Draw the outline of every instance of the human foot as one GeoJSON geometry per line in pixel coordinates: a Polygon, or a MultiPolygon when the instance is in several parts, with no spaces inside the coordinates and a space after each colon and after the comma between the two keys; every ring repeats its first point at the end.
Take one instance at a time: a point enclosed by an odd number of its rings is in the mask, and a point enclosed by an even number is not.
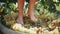
{"type": "Polygon", "coordinates": [[[31,16],[30,19],[31,21],[36,22],[39,20],[34,16],[31,16]]]}
{"type": "Polygon", "coordinates": [[[24,24],[22,19],[18,18],[16,21],[21,24],[23,25],[24,24]]]}

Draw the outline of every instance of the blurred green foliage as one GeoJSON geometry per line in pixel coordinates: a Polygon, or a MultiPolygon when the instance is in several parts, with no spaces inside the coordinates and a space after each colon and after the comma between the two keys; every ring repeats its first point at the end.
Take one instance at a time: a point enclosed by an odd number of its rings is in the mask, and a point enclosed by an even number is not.
{"type": "MultiPolygon", "coordinates": [[[[38,15],[39,19],[40,17],[40,23],[42,23],[46,22],[46,24],[49,20],[50,21],[57,19],[60,20],[60,0],[38,0],[35,4],[35,10],[34,8],[35,15],[38,15]]],[[[18,10],[16,5],[17,1],[18,0],[0,0],[0,2],[1,2],[5,3],[3,4],[0,3],[0,7],[4,7],[3,8],[2,14],[10,15],[11,11],[15,12],[15,14],[18,10]]],[[[26,2],[26,5],[23,5],[26,7],[23,9],[27,10],[28,6],[29,0],[26,0],[25,4],[26,2]]],[[[37,17],[37,16],[36,16],[36,17],[37,17]]]]}

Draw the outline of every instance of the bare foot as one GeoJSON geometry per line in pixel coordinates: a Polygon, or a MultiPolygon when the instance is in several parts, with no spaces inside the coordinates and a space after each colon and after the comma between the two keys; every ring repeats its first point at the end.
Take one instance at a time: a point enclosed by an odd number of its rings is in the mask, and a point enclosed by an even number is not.
{"type": "Polygon", "coordinates": [[[30,18],[31,21],[35,22],[39,21],[38,20],[36,17],[32,16],[30,18]]]}
{"type": "Polygon", "coordinates": [[[18,18],[16,21],[21,24],[23,25],[24,24],[22,19],[18,18]]]}

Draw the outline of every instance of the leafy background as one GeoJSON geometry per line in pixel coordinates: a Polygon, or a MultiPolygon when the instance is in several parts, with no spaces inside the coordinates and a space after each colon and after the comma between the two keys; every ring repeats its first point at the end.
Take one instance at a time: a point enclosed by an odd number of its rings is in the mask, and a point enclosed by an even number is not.
{"type": "MultiPolygon", "coordinates": [[[[41,27],[39,26],[43,27],[47,27],[45,26],[50,27],[48,26],[52,21],[56,20],[60,20],[60,0],[39,0],[36,2],[34,11],[36,18],[40,19],[39,20],[38,23],[36,23],[33,25],[33,21],[32,23],[28,18],[28,14],[27,13],[29,0],[26,0],[24,6],[24,14],[23,12],[24,18],[24,23],[28,24],[24,26],[26,26],[26,27],[33,26],[38,26],[41,27]],[[29,26],[27,26],[27,25],[28,25],[29,26]]],[[[5,24],[8,25],[9,28],[12,24],[16,23],[17,13],[18,15],[17,11],[18,13],[18,7],[17,0],[0,0],[0,19],[4,25],[5,24]],[[4,22],[5,22],[5,23],[4,24],[4,22]]]]}

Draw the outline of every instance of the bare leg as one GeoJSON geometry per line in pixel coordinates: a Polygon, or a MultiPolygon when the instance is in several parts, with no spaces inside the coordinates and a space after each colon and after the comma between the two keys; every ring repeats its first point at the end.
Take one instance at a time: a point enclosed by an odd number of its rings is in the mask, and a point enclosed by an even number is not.
{"type": "Polygon", "coordinates": [[[29,16],[32,21],[36,22],[37,20],[34,15],[34,12],[33,11],[35,3],[37,0],[30,0],[29,2],[28,13],[29,16]]]}
{"type": "Polygon", "coordinates": [[[21,24],[23,24],[23,13],[24,1],[26,0],[17,0],[18,2],[18,11],[19,9],[18,14],[17,22],[21,24]]]}

